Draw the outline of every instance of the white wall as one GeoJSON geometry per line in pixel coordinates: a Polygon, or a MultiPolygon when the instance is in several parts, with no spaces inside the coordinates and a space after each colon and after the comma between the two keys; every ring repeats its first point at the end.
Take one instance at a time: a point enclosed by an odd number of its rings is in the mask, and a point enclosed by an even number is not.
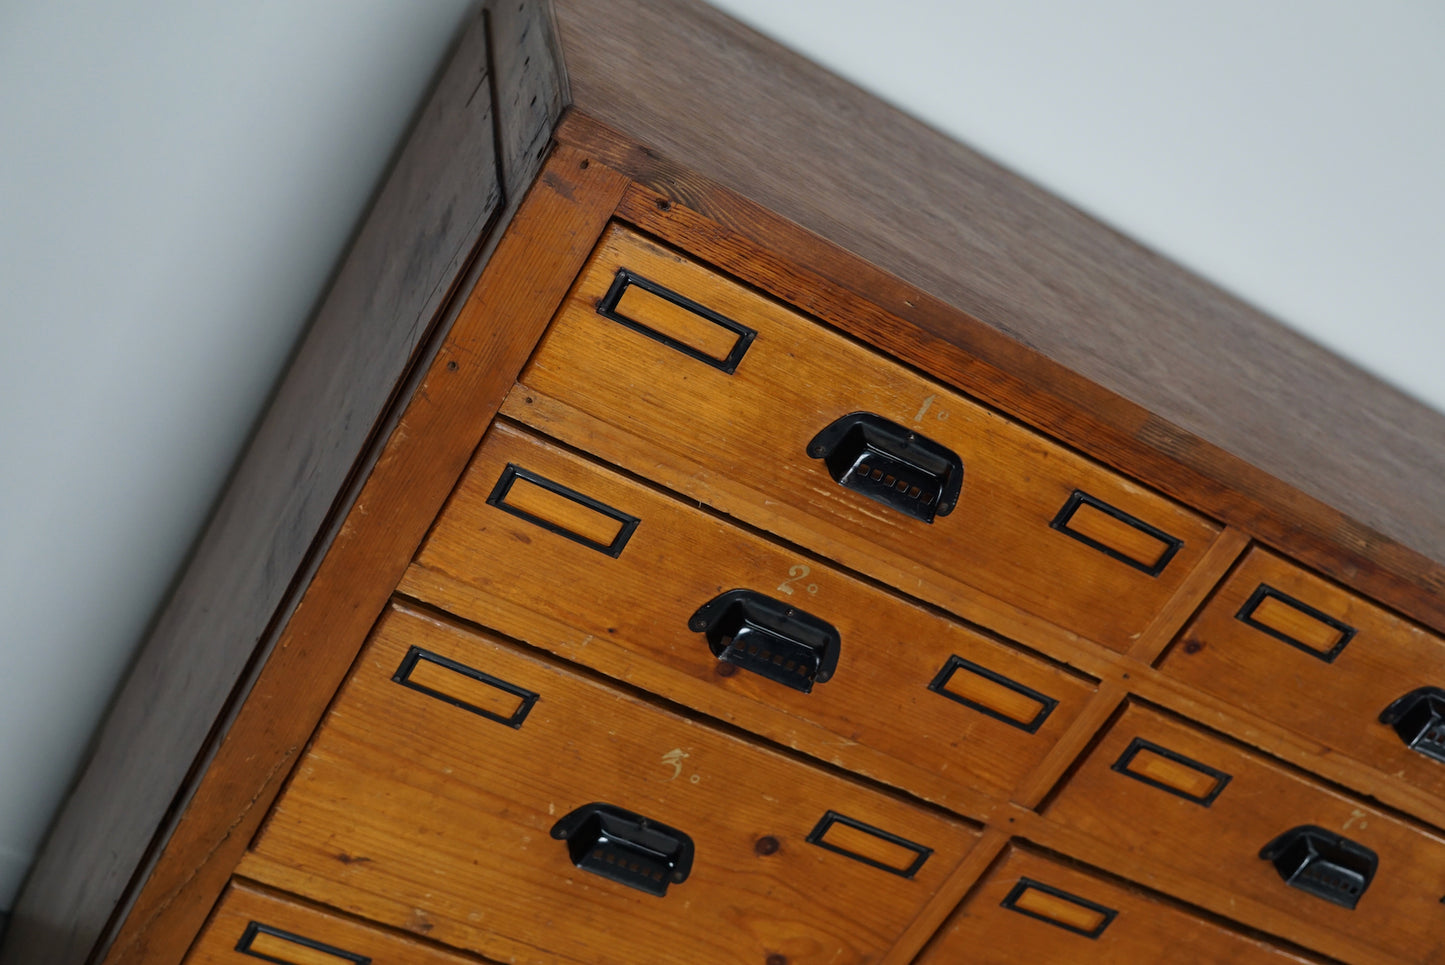
{"type": "MultiPolygon", "coordinates": [[[[249,0],[245,3],[0,1],[0,613],[0,907],[6,907],[117,680],[166,588],[469,1],[249,0]]],[[[1445,410],[1442,244],[1445,155],[1445,8],[1425,1],[1365,4],[1200,0],[1122,3],[806,0],[722,0],[720,5],[779,32],[797,46],[1339,348],[1445,410]]]]}
{"type": "Polygon", "coordinates": [[[0,614],[0,908],[7,907],[120,674],[191,541],[466,10],[469,0],[278,0],[214,3],[185,0],[131,0],[127,3],[39,1],[0,4],[0,614]]]}

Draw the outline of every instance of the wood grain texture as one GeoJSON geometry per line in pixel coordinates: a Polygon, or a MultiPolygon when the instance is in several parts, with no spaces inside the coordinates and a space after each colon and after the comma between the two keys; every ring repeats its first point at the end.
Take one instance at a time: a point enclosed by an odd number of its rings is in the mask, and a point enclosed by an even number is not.
{"type": "MultiPolygon", "coordinates": [[[[724,477],[744,495],[712,504],[714,508],[785,536],[881,580],[901,571],[899,588],[946,608],[981,594],[1001,599],[1112,649],[1126,651],[1207,550],[1219,530],[1212,522],[1075,454],[1021,425],[815,324],[811,320],[621,226],[609,230],[520,380],[527,390],[538,392],[642,441],[635,452],[612,446],[607,456],[633,471],[671,483],[698,465],[706,478],[724,477]],[[810,440],[838,419],[862,410],[955,452],[962,462],[962,492],[953,511],[925,523],[834,481],[822,459],[811,457],[810,440]],[[732,373],[703,361],[604,315],[598,306],[623,269],[758,333],[732,373]],[[1162,554],[1159,542],[1141,552],[1108,533],[1091,537],[1139,560],[1134,566],[1052,524],[1080,492],[1161,531],[1179,545],[1157,574],[1148,570],[1162,554]]],[[[570,443],[581,444],[576,428],[553,425],[570,443]]]]}
{"type": "Polygon", "coordinates": [[[1142,863],[1164,865],[1296,918],[1317,934],[1303,943],[1328,954],[1332,934],[1375,946],[1405,962],[1435,961],[1445,954],[1445,915],[1440,911],[1441,883],[1445,881],[1445,839],[1206,733],[1136,704],[1127,708],[1043,812],[1049,821],[1079,830],[1142,863]],[[1258,851],[1281,833],[1299,825],[1318,825],[1366,846],[1379,854],[1379,870],[1352,910],[1286,885],[1258,851]],[[1136,772],[1185,791],[1185,782],[1129,765],[1129,775],[1117,769],[1127,747],[1139,738],[1230,776],[1226,784],[1210,778],[1221,789],[1210,804],[1201,803],[1130,776],[1136,772]]]}
{"type": "Polygon", "coordinates": [[[936,965],[964,961],[981,965],[1011,965],[1018,962],[1067,962],[1079,965],[1125,965],[1129,963],[1187,962],[1193,965],[1281,965],[1317,961],[1288,948],[1240,934],[1148,892],[1127,886],[1025,848],[1011,845],[916,961],[917,965],[936,965]],[[1095,938],[1077,932],[1096,930],[1103,913],[1029,887],[1016,901],[1029,915],[1003,904],[1024,878],[1116,912],[1095,938]]]}
{"type": "Polygon", "coordinates": [[[165,822],[239,678],[331,522],[334,501],[343,493],[402,377],[451,296],[453,286],[500,213],[504,201],[494,130],[511,122],[497,115],[484,84],[494,68],[480,20],[465,34],[412,131],[210,520],[121,689],[84,771],[51,830],[17,903],[2,960],[68,963],[88,955],[165,822]]]}
{"type": "Polygon", "coordinates": [[[1422,686],[1445,686],[1445,640],[1264,550],[1252,550],[1180,636],[1160,665],[1164,675],[1265,717],[1314,742],[1378,770],[1387,779],[1445,799],[1445,764],[1410,749],[1392,728],[1379,722],[1379,714],[1393,701],[1422,686]],[[1328,650],[1347,632],[1275,597],[1265,597],[1253,608],[1246,607],[1260,587],[1267,587],[1342,624],[1354,632],[1337,656],[1330,662],[1270,634],[1265,627],[1293,637],[1312,650],[1328,650]],[[1245,613],[1256,625],[1239,618],[1245,613]]]}
{"type": "Polygon", "coordinates": [[[353,965],[358,957],[378,963],[405,963],[409,965],[486,965],[480,958],[435,947],[412,936],[367,925],[325,909],[244,881],[236,881],[226,890],[210,920],[185,959],[185,965],[256,965],[260,955],[271,955],[270,961],[283,961],[289,965],[353,965]],[[237,949],[252,924],[262,926],[269,931],[259,933],[248,946],[249,952],[237,949]],[[306,941],[323,947],[308,947],[306,941]]]}
{"type": "Polygon", "coordinates": [[[841,573],[836,568],[739,530],[726,522],[499,422],[492,427],[398,591],[832,763],[980,818],[988,797],[1002,798],[1048,751],[1093,694],[1091,682],[841,573]],[[806,694],[714,657],[705,636],[688,627],[695,610],[724,591],[742,588],[781,601],[833,626],[842,640],[835,674],[806,694]],[[488,498],[510,464],[641,520],[617,558],[491,505],[488,498]],[[947,682],[946,692],[973,699],[975,707],[930,691],[929,686],[953,656],[1042,696],[1029,698],[960,667],[947,682]]]}
{"type": "MultiPolygon", "coordinates": [[[[517,962],[548,962],[555,957],[600,965],[668,965],[678,963],[754,965],[778,954],[799,965],[859,965],[879,959],[974,844],[978,832],[965,824],[673,714],[502,642],[408,608],[394,607],[384,617],[239,873],[304,893],[392,927],[411,928],[443,943],[517,962]],[[549,834],[558,820],[591,801],[612,804],[689,835],[696,849],[691,874],[658,897],[573,866],[568,845],[549,834]],[[514,728],[395,682],[394,675],[414,647],[539,695],[523,722],[514,728]],[[818,824],[830,811],[932,850],[914,874],[902,876],[810,842],[818,824]]],[[[839,823],[821,840],[895,868],[911,868],[919,854],[870,832],[839,823]]]]}
{"type": "Polygon", "coordinates": [[[350,664],[371,625],[464,466],[498,404],[626,186],[618,176],[566,149],[555,151],[515,217],[376,462],[324,558],[196,786],[104,961],[166,965],[180,959],[350,664]]]}
{"type": "Polygon", "coordinates": [[[1400,543],[1362,529],[1358,521],[1222,449],[1163,422],[1147,410],[727,190],[656,157],[574,112],[564,119],[559,136],[610,158],[625,170],[662,166],[653,179],[667,194],[638,186],[623,203],[619,214],[650,233],[680,247],[779,298],[805,308],[811,315],[1044,431],[1090,456],[1279,548],[1285,548],[1304,562],[1419,618],[1445,626],[1440,586],[1445,586],[1445,567],[1400,543]],[[949,333],[945,338],[931,334],[916,320],[921,314],[949,333]],[[677,200],[683,196],[710,213],[705,217],[677,200]]]}
{"type": "MultiPolygon", "coordinates": [[[[617,159],[631,175],[750,234],[759,225],[727,204],[715,209],[706,181],[719,183],[857,256],[840,260],[810,245],[779,247],[844,290],[871,287],[872,276],[853,271],[861,258],[895,279],[882,305],[936,338],[956,343],[989,365],[1026,376],[1039,366],[1019,351],[1020,343],[1140,406],[1082,407],[1134,445],[1178,460],[1209,481],[1231,483],[1278,514],[1283,526],[1260,535],[1287,543],[1301,527],[1313,542],[1311,563],[1347,580],[1374,564],[1384,568],[1370,590],[1445,627],[1445,604],[1416,597],[1420,589],[1444,597],[1445,571],[1388,542],[1394,540],[1439,563],[1445,555],[1445,419],[1211,285],[1002,168],[695,0],[670,2],[559,0],[557,8],[576,108],[647,146],[617,159]],[[1271,476],[1317,499],[1296,503],[1271,476]]],[[[1100,401],[1097,391],[1077,401],[1100,401]]]]}
{"type": "Polygon", "coordinates": [[[1151,662],[1176,636],[1183,625],[1201,606],[1215,587],[1250,545],[1249,536],[1236,528],[1228,527],[1222,531],[1203,558],[1191,571],[1178,589],[1128,651],[1130,658],[1146,663],[1151,662]]]}

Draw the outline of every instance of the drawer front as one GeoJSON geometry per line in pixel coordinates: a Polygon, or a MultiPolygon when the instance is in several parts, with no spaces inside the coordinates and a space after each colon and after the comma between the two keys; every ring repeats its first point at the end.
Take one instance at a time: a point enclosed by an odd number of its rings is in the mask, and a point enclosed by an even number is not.
{"type": "Polygon", "coordinates": [[[980,787],[1006,793],[1035,766],[1081,710],[1094,688],[1090,682],[727,524],[710,515],[502,423],[492,427],[401,586],[401,591],[822,758],[891,782],[910,781],[909,791],[945,803],[970,800],[949,788],[980,787]],[[833,659],[811,638],[802,617],[776,621],[773,658],[726,649],[724,642],[739,628],[769,620],[774,602],[822,621],[838,631],[833,659]],[[706,603],[739,589],[704,630],[694,629],[693,617],[706,603]],[[880,773],[875,754],[906,763],[909,770],[880,773]],[[814,682],[813,659],[837,662],[827,679],[814,682]]]}
{"type": "Polygon", "coordinates": [[[1192,965],[1281,965],[1311,961],[1294,952],[1237,933],[1156,896],[1022,848],[1011,846],[980,882],[919,958],[915,965],[952,965],[961,961],[983,965],[1015,965],[1022,962],[1116,965],[1120,963],[1188,962],[1192,965]]]}
{"type": "Polygon", "coordinates": [[[522,377],[525,389],[601,422],[571,439],[585,448],[601,433],[616,433],[608,454],[645,477],[665,465],[686,476],[721,474],[753,495],[718,508],[781,533],[946,607],[977,589],[1117,650],[1127,650],[1218,534],[1216,525],[1020,425],[624,228],[609,230],[522,377]],[[843,433],[828,460],[809,456],[815,436],[842,417],[859,412],[875,414],[954,453],[963,465],[957,508],[927,524],[896,506],[932,511],[948,500],[930,502],[928,479],[948,476],[925,443],[886,442],[872,429],[843,433]],[[849,455],[864,437],[883,447],[884,456],[847,477],[857,489],[836,483],[828,462],[867,465],[849,455]]]}
{"type": "Polygon", "coordinates": [[[354,921],[286,896],[275,894],[244,882],[231,883],[185,960],[186,965],[258,965],[261,961],[283,965],[367,965],[387,963],[414,965],[478,965],[479,959],[466,955],[449,953],[410,938],[354,921]]]}
{"type": "MultiPolygon", "coordinates": [[[[1445,840],[1361,802],[1326,788],[1263,757],[1139,705],[1130,705],[1110,728],[1044,813],[1052,820],[1079,829],[1126,852],[1172,868],[1310,923],[1326,946],[1329,931],[1349,936],[1412,962],[1445,960],[1445,840]],[[1332,873],[1321,864],[1291,866],[1301,874],[1289,885],[1261,851],[1287,831],[1309,825],[1375,852],[1378,866],[1363,892],[1344,875],[1332,873]],[[1356,903],[1354,909],[1320,896],[1313,888],[1356,903]]],[[[1338,862],[1357,871],[1363,865],[1357,854],[1338,862]]],[[[1326,858],[1336,850],[1316,837],[1316,849],[1326,858]]],[[[1301,856],[1293,848],[1281,860],[1301,856]]]]}
{"type": "Polygon", "coordinates": [[[1160,668],[1169,675],[1272,720],[1302,736],[1376,768],[1393,779],[1445,796],[1445,688],[1445,640],[1262,549],[1253,549],[1171,647],[1160,668]],[[1395,727],[1380,721],[1383,710],[1423,688],[1434,688],[1439,694],[1418,694],[1408,706],[1402,706],[1395,727]]]}
{"type": "Polygon", "coordinates": [[[395,608],[386,614],[241,869],[244,874],[386,924],[423,931],[432,939],[510,961],[570,960],[591,963],[759,963],[776,954],[796,963],[873,962],[889,947],[976,840],[976,829],[664,711],[504,643],[411,610],[395,608]]]}

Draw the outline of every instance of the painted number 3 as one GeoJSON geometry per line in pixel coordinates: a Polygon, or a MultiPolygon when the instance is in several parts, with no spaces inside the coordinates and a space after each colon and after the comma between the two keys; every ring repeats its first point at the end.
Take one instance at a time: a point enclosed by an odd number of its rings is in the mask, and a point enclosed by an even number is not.
{"type": "MultiPolygon", "coordinates": [[[[790,567],[788,574],[789,578],[780,583],[777,589],[784,594],[793,595],[795,591],[794,586],[810,575],[811,571],[810,567],[801,564],[790,567]]],[[[818,588],[817,583],[808,583],[802,586],[808,594],[817,594],[818,588]]]]}

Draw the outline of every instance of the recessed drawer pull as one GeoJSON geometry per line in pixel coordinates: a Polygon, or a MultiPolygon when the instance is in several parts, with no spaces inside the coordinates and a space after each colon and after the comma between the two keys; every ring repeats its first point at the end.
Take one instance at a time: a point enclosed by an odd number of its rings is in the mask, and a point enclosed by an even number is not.
{"type": "Polygon", "coordinates": [[[353,965],[371,965],[371,957],[352,953],[253,921],[245,929],[235,948],[241,954],[278,965],[339,965],[344,962],[353,965]]]}
{"type": "Polygon", "coordinates": [[[1097,939],[1118,914],[1116,910],[1022,876],[1001,904],[1008,909],[1091,939],[1097,939]]]}
{"type": "Polygon", "coordinates": [[[928,686],[929,690],[1032,734],[1037,732],[1059,701],[957,655],[951,655],[928,686]]]}
{"type": "Polygon", "coordinates": [[[1210,806],[1232,779],[1231,775],[1137,736],[1112,766],[1112,770],[1206,807],[1210,806]]]}
{"type": "Polygon", "coordinates": [[[1236,615],[1237,619],[1254,628],[1326,662],[1333,662],[1356,634],[1356,629],[1320,610],[1263,583],[1256,589],[1236,615]]]}
{"type": "Polygon", "coordinates": [[[1346,908],[1354,909],[1373,878],[1378,865],[1378,857],[1373,850],[1320,827],[1307,825],[1293,828],[1274,839],[1259,852],[1261,858],[1272,862],[1278,873],[1289,885],[1346,908]]]}
{"type": "Polygon", "coordinates": [[[550,831],[554,839],[566,841],[572,863],[579,868],[650,894],[664,897],[670,883],[684,883],[690,872],[694,855],[694,843],[687,834],[627,810],[606,803],[591,803],[573,811],[558,821],[550,831]]]}
{"type": "Polygon", "coordinates": [[[735,589],[721,594],[698,609],[688,621],[690,630],[704,634],[715,657],[805,693],[810,692],[814,684],[826,682],[836,670],[841,644],[840,635],[832,625],[812,615],[751,590],[735,589]]]}
{"type": "Polygon", "coordinates": [[[730,374],[734,372],[756,336],[756,331],[667,288],[625,269],[619,269],[606,295],[597,304],[598,313],[684,354],[730,374]]]}
{"type": "Polygon", "coordinates": [[[1080,490],[1075,490],[1052,521],[1050,527],[1153,577],[1158,577],[1183,545],[1183,541],[1154,526],[1080,490]]]}
{"type": "Polygon", "coordinates": [[[819,432],[806,447],[809,457],[822,459],[835,482],[929,524],[935,517],[949,514],[957,505],[964,473],[963,463],[955,452],[898,424],[872,413],[858,412],[841,417],[819,432]]]}
{"type": "Polygon", "coordinates": [[[1393,701],[1378,717],[1382,724],[1391,725],[1409,748],[1438,761],[1445,762],[1445,690],[1437,687],[1421,687],[1393,701]]]}
{"type": "Polygon", "coordinates": [[[912,878],[923,866],[932,853],[932,849],[829,809],[809,835],[807,842],[901,877],[912,878]]]}
{"type": "Polygon", "coordinates": [[[438,654],[413,646],[408,651],[392,678],[394,682],[462,709],[519,730],[532,707],[539,698],[538,694],[438,654]]]}
{"type": "Polygon", "coordinates": [[[487,499],[488,504],[554,533],[615,558],[619,556],[639,524],[639,519],[574,490],[513,464],[508,463],[487,499]]]}

